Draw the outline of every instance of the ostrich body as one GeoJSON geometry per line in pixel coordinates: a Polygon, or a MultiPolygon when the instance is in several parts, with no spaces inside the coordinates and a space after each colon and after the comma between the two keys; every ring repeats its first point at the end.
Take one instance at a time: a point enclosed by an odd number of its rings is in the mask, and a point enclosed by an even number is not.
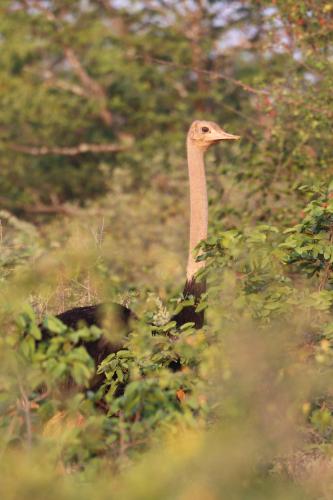
{"type": "MultiPolygon", "coordinates": [[[[240,137],[230,134],[221,129],[215,122],[197,120],[193,122],[187,135],[187,155],[190,191],[190,226],[189,249],[187,265],[187,278],[183,292],[184,298],[194,297],[194,305],[185,307],[177,314],[172,317],[178,327],[188,322],[193,322],[196,328],[202,328],[204,320],[204,311],[196,312],[196,307],[202,294],[206,289],[206,283],[195,279],[196,272],[205,265],[204,261],[197,261],[194,255],[194,250],[201,241],[207,238],[208,222],[208,205],[205,173],[204,154],[211,146],[225,140],[236,140],[240,137]]],[[[79,323],[84,323],[89,326],[94,325],[103,327],[103,304],[74,308],[57,315],[58,319],[71,328],[75,329],[79,323]]],[[[94,360],[97,366],[106,356],[119,350],[122,345],[110,342],[103,336],[96,341],[85,342],[85,347],[94,360]]],[[[117,325],[121,326],[123,330],[128,332],[130,319],[137,317],[130,309],[118,304],[112,304],[112,308],[117,317],[117,325]]],[[[42,328],[45,337],[48,333],[46,329],[42,328]]],[[[98,380],[97,385],[102,382],[98,380]]]]}

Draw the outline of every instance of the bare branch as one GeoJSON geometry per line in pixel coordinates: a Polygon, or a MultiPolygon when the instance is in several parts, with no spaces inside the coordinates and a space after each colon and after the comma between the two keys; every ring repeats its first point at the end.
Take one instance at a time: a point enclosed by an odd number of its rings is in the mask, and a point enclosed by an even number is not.
{"type": "Polygon", "coordinates": [[[49,146],[29,146],[12,143],[8,145],[12,150],[23,153],[35,156],[57,155],[64,156],[74,156],[82,154],[91,153],[112,153],[122,151],[128,148],[128,145],[108,144],[94,144],[82,143],[76,146],[69,147],[49,146]]]}
{"type": "Polygon", "coordinates": [[[50,70],[45,70],[42,75],[45,79],[44,82],[46,86],[56,88],[70,92],[81,97],[89,97],[86,91],[83,87],[79,85],[62,79],[58,79],[50,70]]]}
{"type": "Polygon", "coordinates": [[[26,213],[37,214],[61,214],[71,216],[79,215],[82,212],[74,207],[67,204],[63,204],[53,205],[55,204],[47,205],[42,203],[38,203],[30,206],[24,206],[23,209],[26,213]]]}
{"type": "Polygon", "coordinates": [[[66,58],[72,67],[74,71],[87,91],[101,102],[102,108],[100,112],[100,116],[106,125],[109,126],[112,124],[113,118],[111,111],[106,108],[107,96],[104,88],[87,73],[77,55],[71,47],[65,46],[64,49],[64,53],[66,58]]]}
{"type": "Polygon", "coordinates": [[[25,212],[31,214],[62,214],[71,217],[77,217],[98,216],[105,217],[106,215],[110,215],[110,213],[104,209],[93,208],[87,207],[82,208],[76,205],[72,205],[68,203],[62,203],[60,202],[56,203],[52,202],[48,205],[38,201],[31,205],[26,205],[22,207],[25,212]]]}
{"type": "Polygon", "coordinates": [[[246,91],[250,93],[257,94],[270,94],[267,90],[260,89],[256,89],[249,85],[239,80],[233,78],[223,73],[214,71],[201,69],[187,65],[164,60],[147,55],[140,55],[136,57],[139,59],[144,59],[157,64],[192,71],[198,74],[204,74],[208,76],[212,77],[216,79],[222,79],[230,82],[246,91]]]}
{"type": "Polygon", "coordinates": [[[64,53],[66,58],[81,81],[84,86],[94,94],[99,97],[105,98],[105,91],[96,81],[91,78],[83,67],[77,55],[71,47],[66,46],[64,49],[64,53]]]}

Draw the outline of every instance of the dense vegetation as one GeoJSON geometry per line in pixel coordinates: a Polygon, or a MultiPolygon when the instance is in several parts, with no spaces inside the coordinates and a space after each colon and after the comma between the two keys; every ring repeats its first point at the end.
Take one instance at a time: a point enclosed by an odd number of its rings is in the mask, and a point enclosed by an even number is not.
{"type": "Polygon", "coordinates": [[[8,499],[56,498],[219,499],[279,499],[332,498],[333,492],[333,371],[333,274],[332,63],[333,3],[326,0],[181,0],[79,0],[2,0],[0,8],[0,139],[1,165],[0,256],[1,302],[0,373],[1,497],[8,499]],[[188,189],[184,140],[189,123],[196,118],[210,119],[243,138],[238,143],[219,146],[206,158],[210,200],[210,235],[202,245],[208,289],[199,306],[206,311],[206,325],[198,331],[189,323],[178,330],[169,318],[186,304],[182,298],[187,247],[188,189]],[[70,331],[53,316],[74,305],[91,304],[111,299],[130,306],[140,319],[132,321],[129,336],[117,327],[110,309],[102,333],[124,343],[124,349],[106,358],[97,369],[107,380],[97,393],[88,389],[95,366],[80,341],[99,337],[102,331],[96,327],[70,331]],[[69,394],[63,386],[70,375],[81,389],[69,394]],[[40,320],[53,332],[49,340],[41,340],[40,320]],[[171,372],[166,366],[180,358],[182,370],[171,372]]]}

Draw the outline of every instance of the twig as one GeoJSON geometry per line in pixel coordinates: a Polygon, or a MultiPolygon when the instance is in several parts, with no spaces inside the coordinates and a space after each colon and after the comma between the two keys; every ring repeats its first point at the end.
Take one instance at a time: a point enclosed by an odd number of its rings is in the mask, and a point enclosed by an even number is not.
{"type": "Polygon", "coordinates": [[[10,419],[6,434],[5,439],[2,440],[2,442],[0,446],[0,459],[2,460],[8,444],[9,443],[14,432],[15,426],[17,423],[17,415],[12,415],[10,419]]]}
{"type": "Polygon", "coordinates": [[[128,447],[126,440],[125,425],[123,412],[119,412],[119,454],[121,458],[124,458],[128,447]]]}
{"type": "Polygon", "coordinates": [[[266,90],[260,90],[256,89],[249,85],[239,80],[233,78],[223,73],[209,70],[202,69],[183,64],[173,62],[157,58],[147,55],[139,55],[135,57],[139,59],[144,59],[157,64],[177,68],[189,70],[194,72],[198,74],[204,74],[213,77],[217,79],[221,79],[229,81],[235,85],[240,87],[249,92],[255,94],[263,94],[267,95],[270,93],[266,90]]]}
{"type": "Polygon", "coordinates": [[[29,146],[12,143],[8,146],[13,150],[23,153],[36,156],[55,155],[68,156],[72,156],[89,153],[110,153],[117,152],[125,150],[129,146],[123,146],[116,144],[96,144],[82,143],[76,146],[69,147],[51,146],[29,146]]]}
{"type": "Polygon", "coordinates": [[[84,87],[92,96],[96,98],[101,102],[101,106],[100,115],[102,119],[107,126],[111,125],[113,121],[113,116],[111,112],[107,107],[107,96],[105,91],[103,87],[87,73],[77,55],[71,47],[65,46],[64,49],[64,54],[67,60],[70,64],[84,87]]]}
{"type": "Polygon", "coordinates": [[[31,448],[32,442],[32,427],[31,420],[30,407],[30,403],[20,378],[19,374],[17,378],[18,380],[18,384],[22,400],[21,406],[22,406],[23,411],[25,419],[26,427],[27,442],[28,448],[31,448]]]}
{"type": "Polygon", "coordinates": [[[45,70],[42,75],[45,79],[45,85],[49,87],[53,87],[70,92],[81,97],[88,97],[87,91],[81,86],[77,84],[61,79],[57,78],[50,70],[45,70]]]}
{"type": "MultiPolygon", "coordinates": [[[[332,269],[332,264],[328,259],[325,264],[322,277],[319,284],[318,290],[321,291],[324,289],[329,279],[330,273],[332,269]]],[[[333,223],[330,228],[329,235],[329,243],[331,247],[333,244],[333,223]]]]}
{"type": "Polygon", "coordinates": [[[69,205],[65,204],[61,204],[55,205],[54,204],[48,205],[39,203],[37,204],[23,207],[23,210],[28,213],[43,214],[60,214],[72,216],[79,215],[81,211],[69,205]]]}
{"type": "Polygon", "coordinates": [[[100,216],[105,217],[109,212],[104,209],[81,208],[77,206],[71,205],[67,203],[51,204],[49,205],[37,202],[33,205],[23,206],[22,210],[27,213],[38,214],[62,214],[68,216],[83,217],[87,217],[87,215],[91,217],[100,216]]]}

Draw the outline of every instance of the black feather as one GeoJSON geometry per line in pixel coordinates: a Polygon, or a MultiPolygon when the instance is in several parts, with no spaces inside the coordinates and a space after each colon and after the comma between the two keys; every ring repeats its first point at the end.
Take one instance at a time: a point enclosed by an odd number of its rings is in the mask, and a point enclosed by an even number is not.
{"type": "MultiPolygon", "coordinates": [[[[113,303],[107,305],[103,304],[81,307],[77,307],[66,311],[56,316],[60,321],[70,328],[75,330],[82,325],[103,327],[103,321],[105,317],[106,309],[111,309],[112,317],[116,325],[117,335],[121,332],[125,334],[129,332],[130,326],[130,319],[136,318],[136,315],[128,308],[119,304],[113,303]]],[[[94,361],[96,367],[110,354],[117,352],[123,347],[121,342],[111,342],[104,334],[99,339],[92,341],[86,341],[82,343],[94,361]]],[[[95,374],[90,383],[90,388],[95,391],[101,386],[104,381],[104,376],[95,374]]],[[[43,339],[47,339],[51,334],[45,326],[40,325],[43,339]]],[[[72,388],[75,384],[72,380],[68,380],[64,387],[68,389],[72,388]]],[[[112,335],[112,330],[109,334],[112,335]]]]}
{"type": "Polygon", "coordinates": [[[194,304],[192,305],[186,306],[178,313],[172,317],[172,321],[176,321],[177,327],[179,327],[189,322],[193,322],[197,330],[203,327],[204,321],[204,310],[196,312],[197,305],[199,304],[201,296],[206,290],[206,282],[198,282],[193,279],[190,281],[186,281],[183,293],[185,300],[192,296],[194,299],[194,304]]]}

